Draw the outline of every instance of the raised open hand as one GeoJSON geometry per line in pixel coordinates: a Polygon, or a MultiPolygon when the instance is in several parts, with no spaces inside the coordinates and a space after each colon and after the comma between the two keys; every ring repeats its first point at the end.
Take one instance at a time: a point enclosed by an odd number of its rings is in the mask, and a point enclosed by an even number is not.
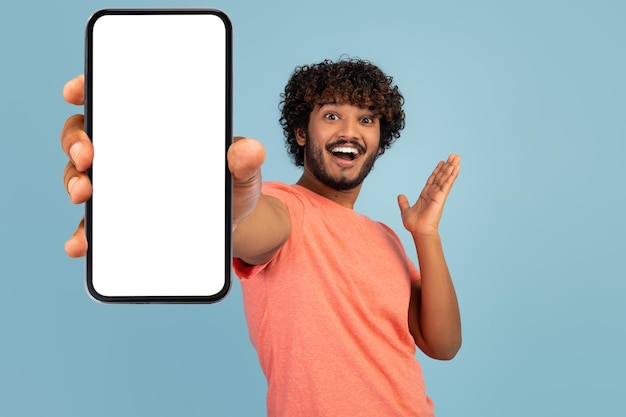
{"type": "Polygon", "coordinates": [[[398,204],[400,209],[404,227],[410,232],[415,235],[437,235],[439,223],[445,202],[460,170],[460,156],[451,154],[446,162],[440,161],[428,179],[424,188],[415,204],[411,206],[406,196],[402,195],[398,195],[398,204]]]}

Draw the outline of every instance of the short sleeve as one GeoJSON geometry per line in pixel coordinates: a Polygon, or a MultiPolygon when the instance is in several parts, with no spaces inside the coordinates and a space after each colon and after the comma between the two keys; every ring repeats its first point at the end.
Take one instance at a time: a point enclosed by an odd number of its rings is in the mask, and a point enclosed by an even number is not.
{"type": "MultiPolygon", "coordinates": [[[[294,234],[294,230],[298,230],[302,224],[303,210],[303,205],[300,200],[302,196],[296,192],[292,186],[277,182],[265,182],[262,187],[262,193],[280,199],[285,205],[289,213],[292,224],[292,237],[294,234]]],[[[234,257],[232,263],[234,273],[240,279],[250,279],[257,275],[267,267],[273,261],[271,260],[266,263],[257,265],[249,265],[234,257]]]]}

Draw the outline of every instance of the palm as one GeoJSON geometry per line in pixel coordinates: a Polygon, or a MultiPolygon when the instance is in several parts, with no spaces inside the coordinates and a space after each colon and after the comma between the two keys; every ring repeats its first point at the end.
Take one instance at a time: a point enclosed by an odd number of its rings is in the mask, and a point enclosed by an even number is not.
{"type": "Polygon", "coordinates": [[[460,156],[452,154],[446,162],[441,161],[428,179],[416,203],[412,207],[405,196],[401,194],[398,198],[398,202],[401,212],[402,219],[404,227],[411,233],[425,235],[438,233],[438,227],[446,199],[458,175],[460,168],[460,156]]]}

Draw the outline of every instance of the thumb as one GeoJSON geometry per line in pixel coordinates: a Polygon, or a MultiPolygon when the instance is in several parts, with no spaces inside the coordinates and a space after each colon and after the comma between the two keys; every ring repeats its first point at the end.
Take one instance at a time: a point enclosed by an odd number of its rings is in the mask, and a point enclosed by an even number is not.
{"type": "Polygon", "coordinates": [[[239,137],[235,137],[233,142],[229,148],[227,155],[229,169],[233,178],[233,231],[237,228],[238,224],[250,215],[256,206],[261,194],[262,185],[261,174],[261,168],[266,156],[263,146],[257,141],[253,139],[239,137]]]}
{"type": "Polygon", "coordinates": [[[401,213],[403,212],[410,207],[410,205],[408,199],[404,194],[400,194],[397,198],[399,208],[400,208],[401,213]]]}
{"type": "Polygon", "coordinates": [[[232,176],[235,181],[248,181],[258,173],[265,159],[266,155],[265,150],[261,143],[254,139],[239,137],[235,137],[231,145],[228,150],[227,155],[228,166],[232,176]]]}

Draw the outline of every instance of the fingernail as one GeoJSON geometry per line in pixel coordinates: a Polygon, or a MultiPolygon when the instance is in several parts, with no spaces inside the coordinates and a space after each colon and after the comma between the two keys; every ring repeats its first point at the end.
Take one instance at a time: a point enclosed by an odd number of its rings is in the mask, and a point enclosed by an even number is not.
{"type": "Polygon", "coordinates": [[[67,189],[69,194],[70,193],[71,195],[71,190],[73,186],[78,179],[78,177],[72,177],[68,182],[67,189]]]}
{"type": "Polygon", "coordinates": [[[70,147],[69,152],[72,159],[75,163],[78,156],[82,150],[83,146],[80,142],[76,142],[70,147]]]}

